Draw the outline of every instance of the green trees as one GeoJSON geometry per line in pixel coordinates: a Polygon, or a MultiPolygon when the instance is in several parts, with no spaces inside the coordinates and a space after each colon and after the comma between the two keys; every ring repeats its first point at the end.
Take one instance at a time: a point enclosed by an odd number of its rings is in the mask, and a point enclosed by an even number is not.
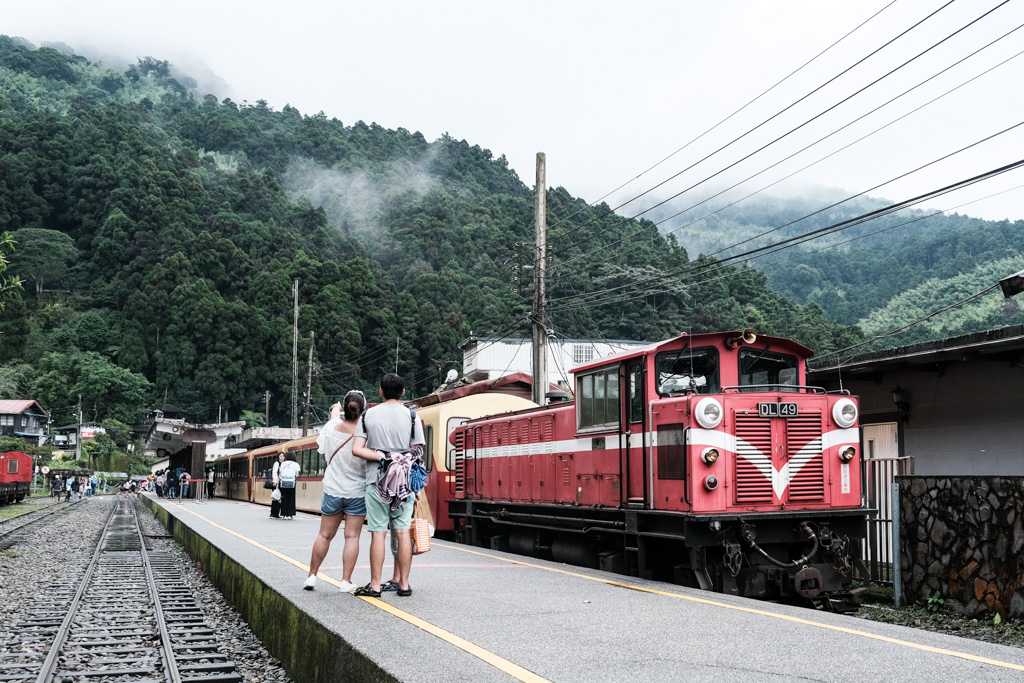
{"type": "Polygon", "coordinates": [[[13,251],[14,243],[13,239],[9,233],[5,232],[0,232],[0,313],[4,312],[5,301],[12,298],[17,295],[22,291],[21,279],[16,276],[11,276],[3,275],[8,266],[8,254],[13,251]]]}

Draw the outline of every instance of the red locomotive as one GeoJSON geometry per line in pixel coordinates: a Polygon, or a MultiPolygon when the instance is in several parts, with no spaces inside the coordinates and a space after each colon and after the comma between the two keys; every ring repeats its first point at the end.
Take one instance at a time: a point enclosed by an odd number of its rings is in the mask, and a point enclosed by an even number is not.
{"type": "Polygon", "coordinates": [[[805,386],[805,362],[814,352],[793,341],[745,332],[687,335],[601,359],[575,369],[575,400],[471,421],[453,430],[455,499],[449,502],[457,539],[465,542],[749,597],[817,596],[849,584],[857,550],[854,544],[865,537],[867,509],[862,507],[857,400],[853,397],[805,386]]]}
{"type": "Polygon", "coordinates": [[[20,501],[29,495],[33,466],[32,457],[22,452],[10,451],[0,455],[0,504],[8,504],[20,501]]]}

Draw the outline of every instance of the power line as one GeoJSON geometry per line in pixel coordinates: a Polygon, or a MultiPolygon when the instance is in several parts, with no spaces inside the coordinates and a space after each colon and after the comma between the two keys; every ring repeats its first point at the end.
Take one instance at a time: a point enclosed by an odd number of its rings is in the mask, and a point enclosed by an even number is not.
{"type": "MultiPolygon", "coordinates": [[[[765,125],[858,66],[952,4],[954,0],[948,2],[861,59],[754,127],[663,181],[612,210],[613,212],[646,195],[727,148],[765,125]]],[[[950,38],[1009,1],[1003,0],[1002,3],[942,40],[853,94],[764,146],[694,185],[623,221],[601,231],[590,237],[595,237],[637,218],[703,183],[787,136],[864,91],[950,38]]],[[[599,219],[595,218],[568,232],[568,236],[599,219]]],[[[564,249],[551,254],[563,253],[564,249]]]]}
{"type": "MultiPolygon", "coordinates": [[[[552,225],[550,229],[554,228],[577,215],[587,208],[591,208],[661,165],[728,121],[822,56],[894,4],[898,0],[892,0],[860,24],[793,71],[708,129],[701,133],[667,156],[629,180],[610,191],[598,199],[552,225]]],[[[618,210],[624,204],[610,210],[593,220],[598,220],[618,210]]],[[[556,239],[570,235],[576,230],[551,238],[556,239]]]]}
{"type": "MultiPolygon", "coordinates": [[[[714,264],[716,270],[726,267],[730,261],[737,261],[761,252],[773,253],[821,236],[849,228],[925,201],[997,176],[1020,167],[1024,166],[1024,159],[1003,166],[906,200],[845,220],[739,254],[722,259],[714,264]]],[[[576,298],[578,305],[587,305],[585,300],[597,298],[601,295],[654,283],[676,276],[711,269],[711,265],[698,264],[653,278],[575,297],[565,297],[561,300],[569,302],[576,298]]],[[[1024,124],[1023,121],[1005,130],[1010,130],[1024,124]]],[[[564,309],[568,304],[559,307],[552,307],[552,310],[564,309]]]]}
{"type": "MultiPolygon", "coordinates": [[[[1021,51],[965,81],[869,133],[781,178],[730,203],[663,234],[657,236],[662,238],[684,229],[756,195],[779,183],[784,181],[849,148],[906,118],[1022,55],[1024,51],[1021,51]]],[[[762,170],[707,198],[657,222],[654,226],[659,226],[743,184],[805,151],[868,116],[946,72],[1024,27],[1022,23],[996,39],[900,94],[814,142],[762,170]]],[[[646,234],[646,230],[638,230],[601,247],[605,250],[639,235],[646,234]]],[[[557,270],[598,250],[578,255],[557,264],[557,270]]],[[[888,183],[883,184],[852,196],[845,201],[867,193],[888,183]]],[[[616,257],[612,254],[603,260],[606,262],[616,257]]],[[[743,244],[743,242],[722,249],[721,251],[743,244]]],[[[769,233],[762,233],[750,239],[755,239],[769,233]]]]}

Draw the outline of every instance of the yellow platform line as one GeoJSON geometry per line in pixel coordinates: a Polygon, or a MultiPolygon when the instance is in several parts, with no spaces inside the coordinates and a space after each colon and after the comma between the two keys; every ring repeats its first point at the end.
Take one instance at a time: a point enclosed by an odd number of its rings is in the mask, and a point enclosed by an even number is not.
{"type": "Polygon", "coordinates": [[[561,569],[503,557],[459,546],[439,542],[432,540],[431,545],[490,558],[504,562],[520,565],[638,591],[736,611],[754,614],[875,640],[924,651],[963,659],[975,662],[1018,671],[1024,671],[1024,666],[1008,662],[888,637],[868,632],[743,606],[733,605],[712,600],[663,591],[561,569]]]}
{"type": "MultiPolygon", "coordinates": [[[[520,681],[527,683],[551,683],[548,680],[490,651],[411,614],[378,599],[370,597],[358,596],[365,602],[378,608],[451,644],[520,681]]],[[[176,502],[165,502],[174,505],[216,528],[240,539],[280,559],[301,569],[308,575],[309,565],[303,563],[223,526],[176,502]]],[[[340,589],[340,582],[318,571],[318,578],[340,589]]]]}

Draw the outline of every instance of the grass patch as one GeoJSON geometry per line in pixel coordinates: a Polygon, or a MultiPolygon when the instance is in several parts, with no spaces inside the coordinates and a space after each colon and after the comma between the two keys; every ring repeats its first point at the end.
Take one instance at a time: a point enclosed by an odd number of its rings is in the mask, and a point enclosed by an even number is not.
{"type": "Polygon", "coordinates": [[[0,551],[0,555],[4,557],[11,558],[17,558],[22,557],[22,553],[14,550],[4,550],[0,551]]]}

